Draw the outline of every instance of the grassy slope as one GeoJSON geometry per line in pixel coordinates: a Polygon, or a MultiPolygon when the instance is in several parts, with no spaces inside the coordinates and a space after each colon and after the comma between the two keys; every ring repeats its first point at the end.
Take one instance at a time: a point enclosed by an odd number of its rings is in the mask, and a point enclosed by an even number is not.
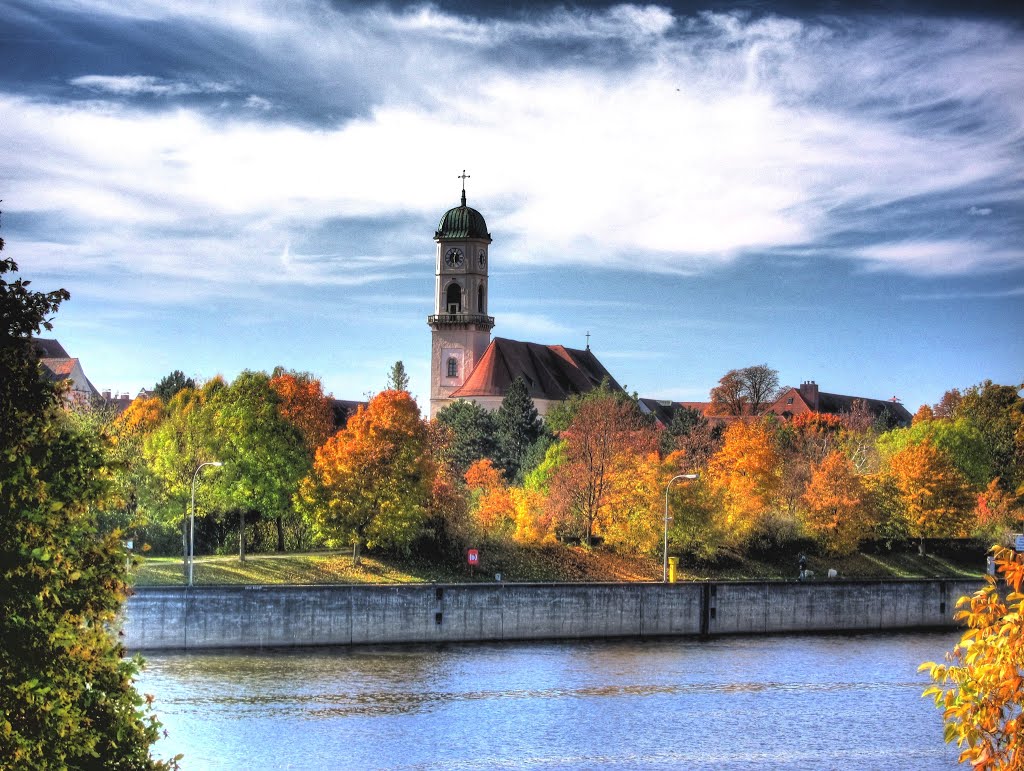
{"type": "MultiPolygon", "coordinates": [[[[348,553],[271,554],[249,555],[243,565],[236,556],[197,557],[193,575],[196,584],[236,584],[397,583],[491,581],[498,571],[504,580],[517,582],[658,581],[663,573],[659,558],[621,555],[599,548],[588,550],[580,547],[550,546],[545,547],[490,547],[481,550],[481,567],[471,576],[463,565],[453,562],[441,563],[373,556],[364,557],[361,567],[353,567],[348,553]]],[[[921,558],[915,553],[893,551],[880,554],[858,554],[842,558],[810,557],[809,566],[820,580],[831,566],[844,578],[900,578],[981,577],[985,561],[971,556],[958,560],[929,555],[921,558]]],[[[789,556],[783,560],[743,559],[729,566],[712,569],[681,565],[681,580],[795,579],[796,562],[789,556]]],[[[137,585],[173,585],[183,583],[181,558],[145,558],[134,571],[137,585]]]]}

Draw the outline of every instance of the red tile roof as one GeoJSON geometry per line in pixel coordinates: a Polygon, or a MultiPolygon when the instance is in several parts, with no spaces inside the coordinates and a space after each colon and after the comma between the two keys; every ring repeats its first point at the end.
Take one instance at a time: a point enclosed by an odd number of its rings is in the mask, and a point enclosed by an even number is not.
{"type": "Polygon", "coordinates": [[[599,386],[603,379],[607,377],[612,389],[623,390],[588,347],[584,350],[571,349],[558,345],[545,345],[511,340],[503,338],[493,338],[481,359],[463,386],[452,393],[451,398],[464,398],[488,396],[503,396],[516,377],[523,377],[532,399],[563,400],[577,393],[585,393],[599,386]]]}

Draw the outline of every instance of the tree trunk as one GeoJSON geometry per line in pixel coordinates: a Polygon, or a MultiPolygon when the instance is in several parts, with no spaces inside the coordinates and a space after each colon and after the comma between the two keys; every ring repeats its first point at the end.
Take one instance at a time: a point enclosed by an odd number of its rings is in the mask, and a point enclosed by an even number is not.
{"type": "Polygon", "coordinates": [[[279,515],[275,521],[277,532],[277,552],[281,553],[285,551],[285,543],[283,525],[283,516],[279,515]]]}
{"type": "Polygon", "coordinates": [[[244,563],[246,559],[245,544],[245,510],[241,509],[239,513],[240,515],[239,544],[239,550],[240,562],[244,563]]]}
{"type": "Polygon", "coordinates": [[[919,554],[922,557],[926,556],[926,552],[925,541],[924,537],[922,536],[919,542],[918,548],[919,554]]]}
{"type": "Polygon", "coordinates": [[[355,539],[353,543],[352,562],[353,566],[359,566],[361,563],[361,557],[360,553],[361,543],[361,539],[355,539]]]}

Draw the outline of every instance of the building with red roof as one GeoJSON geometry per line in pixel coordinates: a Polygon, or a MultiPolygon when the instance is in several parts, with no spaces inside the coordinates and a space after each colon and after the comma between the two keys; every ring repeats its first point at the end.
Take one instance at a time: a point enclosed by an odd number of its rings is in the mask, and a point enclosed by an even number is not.
{"type": "Polygon", "coordinates": [[[490,337],[495,318],[488,315],[489,248],[492,241],[482,214],[467,205],[465,189],[463,185],[461,204],[443,214],[434,236],[436,244],[435,273],[435,308],[427,320],[432,330],[430,417],[453,400],[466,399],[493,411],[499,407],[511,383],[519,376],[525,382],[539,414],[545,415],[552,405],[598,387],[605,378],[612,387],[621,390],[620,386],[587,346],[584,350],[490,337]]]}

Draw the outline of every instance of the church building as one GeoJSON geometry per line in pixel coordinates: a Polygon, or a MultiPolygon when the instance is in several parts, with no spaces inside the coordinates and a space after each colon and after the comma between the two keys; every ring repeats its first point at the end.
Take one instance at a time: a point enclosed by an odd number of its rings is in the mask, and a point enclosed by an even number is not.
{"type": "Polygon", "coordinates": [[[614,389],[622,389],[587,346],[584,350],[490,337],[496,319],[488,314],[488,275],[492,240],[483,217],[478,211],[468,206],[464,184],[460,204],[444,214],[433,237],[436,243],[434,312],[427,320],[432,332],[430,418],[447,404],[460,399],[472,401],[489,410],[497,410],[515,377],[522,377],[539,413],[544,416],[552,405],[595,388],[606,378],[614,389]]]}

